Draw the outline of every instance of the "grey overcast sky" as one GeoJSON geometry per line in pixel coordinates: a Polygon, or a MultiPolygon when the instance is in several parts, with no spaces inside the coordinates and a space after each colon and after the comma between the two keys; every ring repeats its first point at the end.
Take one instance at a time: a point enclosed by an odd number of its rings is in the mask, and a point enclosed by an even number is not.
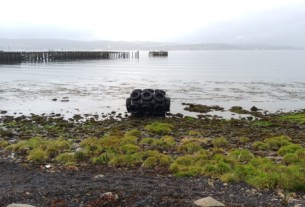
{"type": "MultiPolygon", "coordinates": [[[[264,25],[264,18],[258,22],[254,20],[262,14],[270,14],[269,18],[273,19],[270,24],[278,24],[273,22],[282,15],[283,10],[286,16],[293,15],[296,9],[301,13],[300,8],[305,8],[305,0],[149,0],[73,0],[2,0],[0,12],[0,38],[54,38],[80,40],[102,40],[125,41],[162,41],[173,42],[177,41],[187,43],[217,41],[230,41],[238,39],[242,40],[247,38],[247,34],[238,27],[244,27],[248,25],[247,31],[249,26],[245,20],[249,21],[254,26],[260,27],[260,22],[264,25]],[[214,40],[212,37],[222,32],[229,33],[233,38],[220,36],[214,40]],[[220,29],[227,26],[226,30],[220,29]],[[232,32],[232,27],[236,32],[232,32]],[[289,10],[288,14],[284,11],[289,10]]],[[[259,32],[264,34],[264,29],[259,28],[259,32]]],[[[252,32],[256,33],[256,28],[252,28],[252,32]]],[[[305,18],[298,21],[305,21],[305,18]]]]}

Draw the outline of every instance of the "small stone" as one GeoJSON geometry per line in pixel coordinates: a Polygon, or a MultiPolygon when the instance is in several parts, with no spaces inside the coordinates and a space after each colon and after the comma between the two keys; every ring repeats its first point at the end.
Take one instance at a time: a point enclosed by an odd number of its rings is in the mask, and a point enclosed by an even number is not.
{"type": "Polygon", "coordinates": [[[283,160],[283,156],[275,156],[269,155],[271,156],[267,156],[265,157],[273,160],[276,161],[282,161],[283,160]]]}
{"type": "Polygon", "coordinates": [[[80,144],[78,143],[73,143],[72,145],[72,149],[74,149],[75,150],[80,148],[80,144]]]}
{"type": "Polygon", "coordinates": [[[285,197],[284,192],[283,194],[283,190],[279,189],[278,188],[275,192],[277,193],[277,195],[284,199],[285,197]]]}
{"type": "Polygon", "coordinates": [[[57,101],[57,98],[53,98],[52,101],[55,101],[53,102],[57,101]]]}
{"type": "Polygon", "coordinates": [[[251,191],[253,194],[257,193],[257,190],[253,188],[252,187],[251,191]]]}
{"type": "Polygon", "coordinates": [[[6,114],[8,112],[4,110],[5,111],[0,111],[1,114],[6,114]]]}
{"type": "Polygon", "coordinates": [[[36,207],[31,205],[26,204],[22,204],[12,203],[14,204],[10,204],[6,207],[36,207]]]}
{"type": "Polygon", "coordinates": [[[214,188],[214,184],[213,180],[209,179],[208,181],[208,185],[212,187],[213,188],[214,188]]]}
{"type": "Polygon", "coordinates": [[[49,164],[45,165],[45,168],[49,169],[51,166],[52,165],[49,164]]]}
{"type": "Polygon", "coordinates": [[[197,206],[204,207],[222,207],[226,206],[222,203],[209,196],[210,197],[207,197],[197,200],[194,202],[197,206]]]}
{"type": "Polygon", "coordinates": [[[253,108],[252,106],[250,110],[253,112],[257,112],[259,109],[255,106],[253,106],[253,108]]]}
{"type": "Polygon", "coordinates": [[[102,174],[100,174],[95,176],[94,175],[94,179],[98,179],[106,177],[102,174]]]}
{"type": "Polygon", "coordinates": [[[76,147],[75,152],[79,152],[83,150],[83,148],[79,148],[81,147],[77,148],[76,147]]]}
{"type": "Polygon", "coordinates": [[[118,195],[112,192],[107,192],[105,193],[100,196],[101,198],[105,198],[110,201],[115,201],[119,199],[118,195]]]}

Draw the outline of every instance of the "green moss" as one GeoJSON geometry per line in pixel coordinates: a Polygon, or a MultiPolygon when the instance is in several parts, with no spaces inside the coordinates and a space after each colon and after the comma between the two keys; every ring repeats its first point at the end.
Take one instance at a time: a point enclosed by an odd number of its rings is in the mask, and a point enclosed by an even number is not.
{"type": "Polygon", "coordinates": [[[115,158],[115,156],[117,156],[115,153],[111,152],[105,152],[103,153],[97,157],[95,157],[91,158],[91,162],[94,164],[99,165],[103,165],[108,164],[111,159],[115,158]]]}
{"type": "Polygon", "coordinates": [[[234,106],[232,107],[228,110],[234,113],[241,114],[251,114],[251,112],[243,109],[242,107],[238,106],[234,106]]]}
{"type": "Polygon", "coordinates": [[[155,150],[146,150],[148,151],[139,152],[134,154],[134,155],[137,159],[139,162],[143,162],[143,164],[145,163],[147,159],[149,159],[145,165],[147,165],[148,166],[142,166],[145,167],[151,166],[148,168],[154,167],[149,165],[154,161],[152,160],[156,160],[156,162],[154,166],[166,167],[170,165],[172,162],[172,158],[168,155],[166,155],[155,150]]]}
{"type": "Polygon", "coordinates": [[[186,155],[178,157],[175,161],[176,164],[185,166],[189,166],[195,164],[194,156],[190,155],[186,155]]]}
{"type": "Polygon", "coordinates": [[[76,159],[74,153],[61,153],[63,154],[59,154],[56,158],[56,161],[64,164],[69,163],[75,163],[76,159]]]}
{"type": "Polygon", "coordinates": [[[305,164],[305,148],[304,148],[297,150],[295,154],[298,156],[299,161],[304,162],[305,164]]]}
{"type": "Polygon", "coordinates": [[[132,144],[126,144],[120,147],[120,148],[123,154],[133,154],[139,151],[140,149],[140,147],[132,144]]]}
{"type": "MultiPolygon", "coordinates": [[[[38,137],[33,137],[35,138],[31,138],[28,140],[22,140],[15,144],[7,146],[5,149],[10,151],[21,152],[29,153],[33,153],[37,151],[37,153],[41,150],[43,150],[47,158],[53,158],[60,153],[66,150],[69,150],[71,145],[68,141],[62,139],[50,140],[43,140],[42,138],[38,137]]],[[[30,157],[35,157],[34,155],[30,157]]]]}
{"type": "Polygon", "coordinates": [[[133,155],[128,154],[126,155],[118,155],[112,158],[108,163],[110,166],[119,167],[134,167],[142,163],[133,155]]]}
{"type": "Polygon", "coordinates": [[[294,153],[286,153],[283,158],[283,162],[286,164],[298,163],[297,162],[299,161],[298,156],[294,153]]]}
{"type": "Polygon", "coordinates": [[[251,140],[247,137],[240,137],[239,140],[240,143],[244,144],[249,142],[251,140]]]}
{"type": "Polygon", "coordinates": [[[41,163],[46,161],[48,157],[46,151],[43,150],[39,148],[35,149],[34,149],[30,151],[28,156],[27,159],[32,161],[36,163],[41,163]]]}
{"type": "Polygon", "coordinates": [[[305,124],[305,113],[303,112],[299,113],[294,113],[286,115],[280,117],[281,120],[289,121],[298,123],[299,124],[305,124]]]}
{"type": "Polygon", "coordinates": [[[153,168],[157,166],[158,164],[158,159],[155,157],[151,157],[147,158],[144,162],[142,166],[145,168],[153,168]]]}
{"type": "Polygon", "coordinates": [[[268,148],[268,144],[265,143],[260,141],[257,141],[253,143],[252,146],[254,149],[261,150],[267,150],[268,148]]]}
{"type": "Polygon", "coordinates": [[[190,130],[189,132],[188,130],[188,135],[191,136],[199,136],[202,134],[199,132],[194,130],[190,130]]]}
{"type": "Polygon", "coordinates": [[[80,146],[84,148],[85,148],[86,152],[92,154],[96,154],[99,150],[99,139],[92,137],[88,138],[87,138],[81,141],[80,146]]]}
{"type": "Polygon", "coordinates": [[[285,146],[291,144],[291,139],[289,137],[285,136],[277,136],[269,138],[268,138],[263,141],[268,145],[268,148],[272,150],[277,150],[283,146],[285,146]]]}
{"type": "Polygon", "coordinates": [[[298,144],[290,144],[282,147],[278,150],[278,154],[283,156],[284,155],[288,153],[294,153],[299,150],[303,149],[303,147],[298,144]]]}
{"type": "Polygon", "coordinates": [[[62,152],[70,149],[71,147],[71,146],[70,142],[65,140],[59,139],[57,140],[51,140],[45,141],[44,146],[45,144],[44,148],[45,148],[47,153],[49,157],[53,158],[62,152]]]}
{"type": "Polygon", "coordinates": [[[132,144],[136,145],[138,142],[138,138],[136,136],[130,135],[126,136],[125,134],[124,138],[121,139],[120,144],[124,145],[125,144],[132,144]]]}
{"type": "Polygon", "coordinates": [[[181,142],[183,144],[191,143],[195,142],[201,144],[207,144],[211,141],[210,140],[209,138],[196,138],[190,137],[192,138],[185,138],[181,139],[180,143],[181,142]]]}
{"type": "Polygon", "coordinates": [[[140,142],[141,145],[151,145],[153,143],[154,139],[155,138],[143,138],[140,142]]]}
{"type": "Polygon", "coordinates": [[[268,158],[256,157],[252,159],[251,159],[249,164],[257,168],[266,169],[268,168],[269,165],[271,170],[272,167],[274,167],[274,162],[270,159],[268,158]]]}
{"type": "Polygon", "coordinates": [[[184,116],[183,118],[186,122],[191,123],[195,121],[196,119],[196,118],[189,116],[184,116]]]}
{"type": "Polygon", "coordinates": [[[159,139],[157,138],[143,138],[140,142],[141,145],[149,145],[155,148],[161,149],[165,150],[170,148],[177,144],[176,143],[173,137],[169,136],[164,136],[159,139]]]}
{"type": "Polygon", "coordinates": [[[254,156],[249,150],[241,149],[237,149],[230,151],[228,157],[231,159],[236,160],[240,162],[250,161],[250,160],[254,158],[254,156]]]}
{"type": "Polygon", "coordinates": [[[203,166],[202,170],[202,174],[206,176],[213,177],[217,178],[224,174],[232,171],[232,170],[231,166],[227,163],[220,161],[219,162],[213,163],[209,163],[203,166]]]}
{"type": "Polygon", "coordinates": [[[246,182],[247,183],[259,189],[273,189],[276,187],[278,178],[278,173],[271,173],[261,172],[256,175],[247,179],[246,182]]]}
{"type": "Polygon", "coordinates": [[[174,147],[172,146],[176,145],[176,143],[173,137],[169,136],[162,136],[160,140],[164,142],[167,148],[170,147],[174,147]]]}
{"type": "Polygon", "coordinates": [[[228,145],[229,143],[227,139],[223,137],[217,137],[219,138],[214,138],[212,141],[213,146],[218,148],[223,147],[229,146],[228,145]]]}
{"type": "Polygon", "coordinates": [[[209,155],[207,151],[203,151],[197,154],[180,156],[170,165],[169,170],[175,174],[177,176],[187,176],[202,175],[202,166],[203,166],[207,165],[210,161],[209,160],[209,155]]]}
{"type": "Polygon", "coordinates": [[[139,130],[135,129],[134,129],[130,131],[127,131],[125,134],[125,136],[134,136],[138,138],[141,136],[141,132],[139,130]]]}
{"type": "Polygon", "coordinates": [[[200,166],[190,166],[186,167],[186,166],[179,165],[176,163],[174,163],[170,165],[169,170],[174,173],[175,176],[180,177],[193,176],[197,176],[202,174],[202,167],[200,166]]]}
{"type": "Polygon", "coordinates": [[[226,152],[225,151],[223,148],[213,147],[211,150],[213,154],[222,153],[226,152]]]}
{"type": "Polygon", "coordinates": [[[192,154],[199,151],[203,149],[199,143],[193,142],[189,142],[191,143],[186,143],[179,146],[178,145],[177,151],[181,153],[188,154],[192,154]]]}
{"type": "Polygon", "coordinates": [[[234,167],[234,172],[239,179],[244,181],[256,175],[257,175],[258,171],[257,167],[256,167],[251,164],[245,164],[247,165],[241,164],[236,164],[234,167]]]}
{"type": "Polygon", "coordinates": [[[32,149],[37,148],[43,143],[43,139],[39,137],[34,137],[27,140],[23,140],[11,145],[6,148],[7,150],[11,150],[16,152],[21,151],[27,149],[31,150],[32,149]]]}
{"type": "Polygon", "coordinates": [[[236,173],[234,172],[227,172],[229,173],[225,173],[220,176],[220,180],[225,183],[236,183],[240,182],[240,180],[236,173]]]}
{"type": "Polygon", "coordinates": [[[52,140],[48,141],[48,148],[55,148],[59,151],[69,150],[71,147],[71,143],[69,141],[61,139],[59,139],[55,140],[54,141],[52,140]]]}
{"type": "Polygon", "coordinates": [[[79,151],[75,152],[74,156],[77,162],[85,162],[89,160],[89,155],[82,151],[79,151]]]}
{"type": "Polygon", "coordinates": [[[4,140],[0,140],[0,148],[4,148],[8,146],[10,144],[8,142],[4,140]]]}
{"type": "Polygon", "coordinates": [[[183,105],[189,105],[183,109],[189,111],[193,112],[206,113],[207,113],[213,110],[218,111],[223,111],[221,110],[225,109],[219,106],[210,106],[198,104],[183,103],[183,105]]]}
{"type": "Polygon", "coordinates": [[[145,126],[145,130],[146,130],[153,133],[162,134],[167,134],[171,133],[173,128],[174,128],[172,124],[166,123],[154,122],[150,124],[145,126]]]}
{"type": "Polygon", "coordinates": [[[159,162],[160,166],[165,167],[169,166],[172,162],[172,158],[168,155],[163,155],[159,157],[159,162]]]}
{"type": "Polygon", "coordinates": [[[290,165],[288,166],[284,166],[280,167],[281,176],[279,180],[278,186],[283,189],[291,191],[305,191],[305,182],[304,165],[290,165]]]}
{"type": "Polygon", "coordinates": [[[261,127],[270,127],[274,125],[272,122],[268,121],[256,121],[255,120],[254,125],[261,127]]]}

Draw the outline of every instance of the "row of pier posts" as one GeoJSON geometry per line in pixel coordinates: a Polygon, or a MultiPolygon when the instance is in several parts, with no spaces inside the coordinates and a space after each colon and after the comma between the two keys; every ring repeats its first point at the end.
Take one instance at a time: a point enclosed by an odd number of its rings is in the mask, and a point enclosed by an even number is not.
{"type": "Polygon", "coordinates": [[[150,51],[149,53],[149,57],[168,57],[168,51],[150,51]]]}
{"type": "Polygon", "coordinates": [[[43,62],[62,61],[83,60],[106,59],[122,59],[139,58],[139,51],[131,52],[104,51],[52,51],[30,52],[8,52],[0,51],[0,63],[8,63],[31,62],[43,62]]]}

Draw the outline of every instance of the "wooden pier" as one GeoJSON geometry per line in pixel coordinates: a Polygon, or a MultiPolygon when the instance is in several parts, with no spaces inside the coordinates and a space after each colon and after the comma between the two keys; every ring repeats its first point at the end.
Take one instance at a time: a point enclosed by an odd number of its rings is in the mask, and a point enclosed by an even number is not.
{"type": "Polygon", "coordinates": [[[131,52],[104,51],[51,51],[29,52],[12,52],[0,51],[0,64],[12,63],[31,62],[48,62],[63,61],[86,60],[110,59],[122,59],[139,58],[139,51],[131,52]]]}
{"type": "Polygon", "coordinates": [[[149,53],[149,57],[168,57],[168,51],[150,51],[149,53]]]}

